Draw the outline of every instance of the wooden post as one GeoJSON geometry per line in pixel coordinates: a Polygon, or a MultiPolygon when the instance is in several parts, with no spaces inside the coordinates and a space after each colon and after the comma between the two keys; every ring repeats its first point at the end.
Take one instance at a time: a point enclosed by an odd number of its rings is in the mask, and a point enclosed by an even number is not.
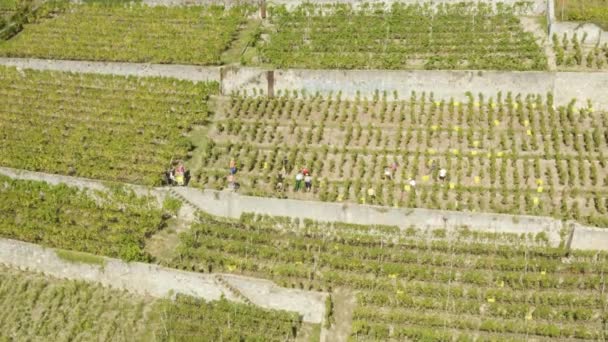
{"type": "Polygon", "coordinates": [[[267,93],[269,98],[274,97],[274,71],[272,70],[268,71],[267,71],[266,75],[267,79],[267,93]]]}
{"type": "Polygon", "coordinates": [[[266,2],[265,0],[261,0],[259,1],[260,11],[260,15],[261,19],[266,19],[266,2]]]}

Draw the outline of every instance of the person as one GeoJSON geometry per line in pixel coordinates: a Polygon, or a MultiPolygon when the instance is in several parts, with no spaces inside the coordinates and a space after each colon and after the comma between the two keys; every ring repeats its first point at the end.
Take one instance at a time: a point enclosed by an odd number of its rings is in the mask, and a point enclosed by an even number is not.
{"type": "Polygon", "coordinates": [[[175,169],[175,180],[177,184],[177,185],[182,186],[184,185],[185,173],[185,167],[181,161],[180,161],[175,169]]]}
{"type": "Polygon", "coordinates": [[[412,189],[415,188],[416,184],[416,181],[414,179],[410,179],[409,182],[409,184],[412,189]]]}
{"type": "Polygon", "coordinates": [[[174,186],[177,184],[175,177],[175,168],[173,167],[167,172],[168,176],[168,184],[174,186]]]}
{"type": "Polygon", "coordinates": [[[391,180],[393,179],[392,174],[391,168],[390,167],[386,167],[384,170],[384,175],[386,179],[391,179],[391,180]]]}
{"type": "Polygon", "coordinates": [[[282,171],[277,174],[277,178],[276,189],[280,191],[283,191],[284,187],[283,183],[284,181],[284,171],[282,171]]]}
{"type": "Polygon", "coordinates": [[[447,170],[443,168],[442,167],[439,171],[439,179],[444,182],[447,177],[447,170]]]}
{"type": "Polygon", "coordinates": [[[231,175],[235,175],[237,171],[236,162],[234,159],[231,159],[229,165],[230,173],[231,175]]]}
{"type": "Polygon", "coordinates": [[[228,188],[233,191],[236,190],[235,183],[235,176],[233,174],[229,174],[227,177],[228,184],[228,188]]]}
{"type": "Polygon", "coordinates": [[[376,194],[375,195],[375,191],[371,186],[367,191],[368,197],[370,197],[370,199],[371,199],[375,198],[376,194]]]}
{"type": "Polygon", "coordinates": [[[395,174],[397,170],[398,164],[398,163],[394,161],[391,165],[390,167],[393,174],[395,174]]]}
{"type": "Polygon", "coordinates": [[[282,162],[283,164],[283,169],[287,170],[288,169],[288,165],[289,161],[287,155],[284,155],[282,162]]]}
{"type": "Polygon", "coordinates": [[[305,167],[303,167],[301,171],[304,176],[308,176],[310,174],[309,170],[305,167]]]}
{"type": "Polygon", "coordinates": [[[307,193],[308,192],[310,192],[312,188],[312,177],[308,173],[304,178],[305,185],[307,193]]]}
{"type": "Polygon", "coordinates": [[[301,184],[304,177],[301,171],[299,172],[298,172],[295,178],[296,181],[294,191],[299,191],[301,187],[302,184],[301,184]]]}

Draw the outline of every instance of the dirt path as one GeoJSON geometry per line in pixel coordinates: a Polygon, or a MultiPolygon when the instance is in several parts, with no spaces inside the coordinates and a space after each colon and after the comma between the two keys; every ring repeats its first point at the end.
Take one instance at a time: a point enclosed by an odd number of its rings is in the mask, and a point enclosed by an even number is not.
{"type": "Polygon", "coordinates": [[[261,24],[261,19],[249,19],[246,23],[241,25],[239,29],[238,35],[227,50],[222,53],[221,59],[224,64],[230,64],[239,65],[242,57],[245,53],[246,49],[248,49],[250,44],[254,38],[254,34],[261,24]]]}
{"type": "Polygon", "coordinates": [[[46,70],[83,73],[109,74],[126,76],[149,77],[168,77],[197,82],[212,81],[220,81],[220,67],[211,67],[184,65],[148,64],[140,63],[104,62],[57,60],[53,60],[26,58],[6,58],[0,57],[0,65],[13,66],[25,69],[46,70]]]}
{"type": "Polygon", "coordinates": [[[332,293],[333,309],[333,320],[334,322],[330,329],[323,329],[321,335],[321,341],[332,342],[343,342],[347,341],[351,331],[353,312],[356,306],[356,299],[354,294],[351,290],[343,288],[338,288],[332,293]]]}
{"type": "Polygon", "coordinates": [[[539,17],[519,17],[524,30],[527,32],[531,32],[537,39],[538,44],[543,48],[548,61],[548,70],[553,71],[557,70],[555,54],[551,45],[550,40],[547,35],[548,34],[542,26],[539,17]]]}
{"type": "Polygon", "coordinates": [[[267,280],[233,275],[215,274],[205,274],[175,270],[154,265],[136,262],[127,263],[117,259],[93,256],[95,262],[90,263],[69,261],[59,257],[54,249],[14,240],[0,239],[0,263],[15,268],[26,269],[60,278],[99,283],[107,287],[123,289],[133,293],[162,298],[180,293],[211,300],[217,300],[223,296],[232,301],[251,303],[264,308],[292,311],[301,314],[305,322],[314,323],[321,323],[324,317],[326,293],[283,288],[267,280]]]}

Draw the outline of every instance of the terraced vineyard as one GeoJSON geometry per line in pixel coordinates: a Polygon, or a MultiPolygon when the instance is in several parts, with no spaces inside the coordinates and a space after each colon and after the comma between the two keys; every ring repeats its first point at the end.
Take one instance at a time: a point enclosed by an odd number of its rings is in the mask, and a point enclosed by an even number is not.
{"type": "Polygon", "coordinates": [[[608,30],[608,0],[581,0],[573,1],[555,0],[555,12],[558,19],[567,21],[592,22],[601,26],[604,30],[608,30]]]}
{"type": "Polygon", "coordinates": [[[377,94],[372,100],[358,97],[353,101],[341,100],[339,94],[330,98],[291,93],[270,99],[234,96],[225,109],[218,110],[209,138],[213,140],[202,152],[204,168],[194,172],[196,185],[221,189],[225,187],[230,160],[235,159],[239,170],[236,176],[242,192],[248,194],[377,204],[401,207],[417,207],[519,214],[523,213],[573,219],[606,227],[608,185],[606,156],[608,123],[606,113],[594,110],[590,104],[572,102],[569,106],[555,108],[553,96],[501,94],[490,96],[468,94],[466,102],[436,98],[430,93],[412,93],[407,100],[396,99],[396,94],[377,94]],[[313,177],[313,191],[309,193],[293,193],[294,177],[301,167],[308,167],[313,177]],[[286,166],[286,192],[275,190],[278,174],[286,166]],[[397,163],[396,171],[391,173],[392,179],[385,177],[385,168],[397,163]],[[446,181],[441,181],[437,175],[442,167],[447,171],[446,181]]]}
{"type": "Polygon", "coordinates": [[[604,274],[608,269],[605,253],[587,252],[567,253],[565,249],[548,247],[545,234],[522,236],[511,234],[475,233],[463,227],[452,234],[443,229],[422,231],[412,227],[406,230],[390,226],[361,226],[349,224],[292,221],[288,218],[245,215],[239,221],[214,218],[201,213],[200,222],[181,237],[182,243],[171,266],[194,270],[235,273],[267,277],[283,285],[303,288],[331,290],[340,287],[350,289],[357,299],[350,336],[353,341],[383,340],[466,341],[518,341],[526,339],[595,340],[603,338],[608,332],[604,323],[608,317],[604,307],[606,299],[604,274]]]}
{"type": "MultiPolygon", "coordinates": [[[[89,192],[64,185],[50,185],[46,182],[15,180],[0,175],[0,237],[20,240],[40,244],[46,246],[86,252],[131,260],[148,260],[149,256],[143,251],[146,238],[165,226],[163,212],[154,197],[138,197],[131,190],[116,188],[108,192],[97,191],[89,192]]],[[[175,212],[176,204],[170,200],[165,203],[165,212],[175,212]]]]}
{"type": "Polygon", "coordinates": [[[581,37],[576,34],[569,36],[565,34],[560,38],[555,33],[552,37],[553,46],[556,56],[556,64],[562,69],[573,69],[582,68],[595,70],[608,68],[608,43],[601,45],[588,41],[586,34],[581,37]]]}
{"type": "Polygon", "coordinates": [[[149,7],[142,5],[108,5],[90,4],[69,6],[65,13],[55,18],[42,19],[35,23],[27,25],[22,33],[7,42],[0,42],[0,55],[11,57],[34,57],[54,59],[164,63],[207,65],[216,65],[221,64],[220,56],[236,36],[239,25],[244,22],[248,9],[241,7],[234,7],[225,10],[220,7],[149,7]]]}
{"type": "Polygon", "coordinates": [[[515,15],[524,5],[509,7],[498,4],[496,8],[486,4],[461,3],[450,5],[407,5],[395,3],[389,10],[383,10],[383,3],[377,6],[365,5],[360,9],[354,9],[346,5],[331,5],[325,6],[304,4],[289,12],[283,7],[273,8],[270,19],[274,26],[267,41],[260,48],[262,60],[280,68],[293,67],[297,68],[384,69],[422,68],[429,69],[486,69],[509,70],[543,70],[547,68],[547,59],[531,33],[524,32],[518,19],[515,15]]]}
{"type": "Polygon", "coordinates": [[[10,269],[0,266],[0,325],[2,329],[0,340],[36,340],[42,337],[56,341],[78,340],[151,341],[293,341],[301,324],[300,318],[291,313],[258,309],[252,306],[231,303],[225,300],[208,303],[188,297],[178,296],[176,300],[156,300],[81,282],[61,280],[10,269]]]}
{"type": "Polygon", "coordinates": [[[16,0],[0,0],[0,18],[9,16],[17,10],[19,2],[16,0]]]}
{"type": "Polygon", "coordinates": [[[0,165],[30,170],[66,174],[105,180],[112,180],[150,185],[158,184],[164,171],[172,159],[185,158],[192,146],[185,135],[194,125],[206,122],[208,113],[207,106],[208,96],[217,92],[217,83],[194,83],[169,79],[124,77],[25,70],[21,71],[14,68],[0,67],[0,95],[3,99],[0,109],[0,124],[3,128],[0,134],[0,165]]]}

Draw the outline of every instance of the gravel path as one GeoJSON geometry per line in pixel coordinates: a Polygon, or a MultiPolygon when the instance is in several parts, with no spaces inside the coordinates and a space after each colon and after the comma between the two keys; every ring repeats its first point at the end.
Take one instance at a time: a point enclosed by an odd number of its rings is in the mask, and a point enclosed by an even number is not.
{"type": "Polygon", "coordinates": [[[104,258],[105,265],[79,263],[64,260],[58,257],[54,249],[46,248],[33,244],[7,239],[0,239],[0,263],[16,268],[39,272],[60,278],[100,283],[105,286],[126,290],[133,293],[161,298],[180,293],[210,300],[218,300],[222,295],[229,300],[243,302],[242,297],[233,290],[235,289],[252,303],[263,308],[284,310],[297,312],[302,315],[305,322],[320,323],[324,316],[324,302],[326,294],[316,292],[282,288],[267,280],[229,275],[219,275],[231,285],[232,289],[218,282],[216,274],[203,274],[166,268],[155,265],[136,262],[127,263],[117,259],[104,258]]]}
{"type": "Polygon", "coordinates": [[[21,58],[6,58],[0,57],[0,65],[13,66],[25,69],[45,70],[84,73],[112,74],[116,75],[146,77],[168,77],[197,82],[212,81],[220,82],[220,67],[212,67],[183,65],[148,64],[132,63],[110,62],[76,61],[21,58]]]}

